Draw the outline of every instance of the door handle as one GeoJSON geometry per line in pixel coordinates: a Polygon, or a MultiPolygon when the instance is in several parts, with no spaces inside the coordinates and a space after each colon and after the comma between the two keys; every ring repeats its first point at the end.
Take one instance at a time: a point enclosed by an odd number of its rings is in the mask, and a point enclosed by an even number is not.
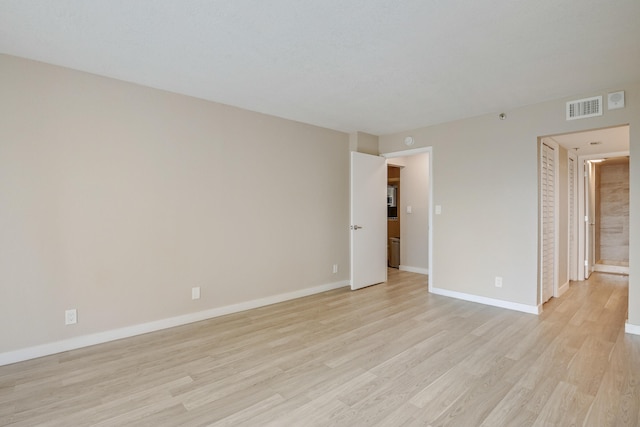
{"type": "Polygon", "coordinates": [[[350,227],[351,230],[356,230],[361,229],[364,227],[356,225],[353,225],[351,226],[350,227]]]}

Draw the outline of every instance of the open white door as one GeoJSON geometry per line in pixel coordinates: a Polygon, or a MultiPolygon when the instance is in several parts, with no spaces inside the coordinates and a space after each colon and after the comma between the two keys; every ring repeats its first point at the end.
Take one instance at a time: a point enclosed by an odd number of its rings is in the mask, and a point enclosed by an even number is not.
{"type": "Polygon", "coordinates": [[[387,232],[387,208],[386,199],[387,175],[386,160],[381,157],[355,152],[351,152],[350,183],[351,205],[351,286],[352,290],[387,281],[387,252],[386,248],[387,232]]]}

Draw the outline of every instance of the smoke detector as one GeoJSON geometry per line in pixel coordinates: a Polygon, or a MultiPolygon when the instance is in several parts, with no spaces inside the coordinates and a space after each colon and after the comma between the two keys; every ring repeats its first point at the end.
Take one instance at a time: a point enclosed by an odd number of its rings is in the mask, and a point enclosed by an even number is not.
{"type": "Polygon", "coordinates": [[[607,97],[608,103],[608,110],[610,110],[624,108],[625,104],[624,91],[618,91],[620,92],[609,93],[607,97]]]}

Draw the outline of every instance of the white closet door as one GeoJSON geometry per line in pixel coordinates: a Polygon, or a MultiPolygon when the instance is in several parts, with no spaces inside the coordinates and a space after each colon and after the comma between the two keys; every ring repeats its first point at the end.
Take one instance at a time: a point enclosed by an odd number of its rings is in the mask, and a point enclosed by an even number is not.
{"type": "Polygon", "coordinates": [[[568,159],[568,194],[569,198],[568,215],[568,223],[569,231],[568,235],[569,243],[568,257],[569,277],[570,280],[577,280],[577,233],[576,210],[576,161],[570,157],[568,159]]]}
{"type": "Polygon", "coordinates": [[[555,233],[556,225],[555,208],[556,190],[555,186],[556,176],[556,156],[555,149],[543,142],[541,153],[541,192],[542,234],[541,278],[542,282],[542,303],[547,301],[554,295],[555,275],[555,246],[556,240],[555,233]]]}

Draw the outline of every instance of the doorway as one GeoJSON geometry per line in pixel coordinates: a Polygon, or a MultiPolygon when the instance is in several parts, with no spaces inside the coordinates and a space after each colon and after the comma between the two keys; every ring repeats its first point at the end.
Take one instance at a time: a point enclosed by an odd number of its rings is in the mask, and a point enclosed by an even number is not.
{"type": "Polygon", "coordinates": [[[584,280],[594,271],[605,271],[621,273],[628,272],[628,191],[629,125],[549,136],[539,138],[540,212],[539,262],[540,266],[539,288],[541,303],[549,296],[557,297],[567,290],[571,280],[584,280]],[[547,152],[547,158],[556,163],[545,163],[543,150],[547,152]],[[553,291],[549,292],[548,280],[553,282],[553,291]],[[554,149],[544,149],[545,143],[554,149]],[[544,237],[553,238],[553,244],[544,237]],[[553,184],[551,188],[544,187],[553,184]]]}
{"type": "Polygon", "coordinates": [[[432,197],[432,162],[431,147],[384,154],[378,156],[357,152],[351,152],[350,184],[351,202],[351,234],[351,286],[352,290],[386,281],[388,259],[385,249],[387,237],[387,229],[385,221],[388,215],[388,193],[384,190],[387,185],[387,164],[402,166],[400,178],[403,182],[403,203],[397,207],[397,216],[408,215],[403,222],[406,226],[401,229],[400,233],[405,235],[403,246],[400,250],[401,255],[400,270],[429,275],[428,285],[431,292],[433,279],[430,267],[432,259],[431,215],[432,197]],[[423,234],[410,225],[416,221],[422,223],[423,234]],[[424,262],[416,267],[412,260],[418,254],[424,262]],[[386,196],[387,206],[379,203],[378,194],[386,196]]]}
{"type": "Polygon", "coordinates": [[[602,272],[628,274],[629,260],[629,156],[604,158],[600,161],[591,160],[594,177],[594,212],[593,225],[594,231],[593,254],[594,263],[593,271],[602,272]]]}
{"type": "Polygon", "coordinates": [[[398,208],[401,204],[401,182],[400,177],[402,167],[394,165],[387,164],[387,242],[388,264],[390,268],[399,268],[400,264],[400,217],[398,214],[398,208]]]}
{"type": "Polygon", "coordinates": [[[388,210],[397,217],[388,218],[387,239],[391,258],[393,245],[399,245],[399,255],[398,266],[399,270],[429,275],[429,290],[433,282],[432,251],[432,170],[433,158],[431,146],[424,148],[382,154],[387,160],[387,164],[390,172],[388,186],[398,184],[396,204],[395,209],[388,210]],[[396,178],[392,173],[399,173],[396,178]]]}

